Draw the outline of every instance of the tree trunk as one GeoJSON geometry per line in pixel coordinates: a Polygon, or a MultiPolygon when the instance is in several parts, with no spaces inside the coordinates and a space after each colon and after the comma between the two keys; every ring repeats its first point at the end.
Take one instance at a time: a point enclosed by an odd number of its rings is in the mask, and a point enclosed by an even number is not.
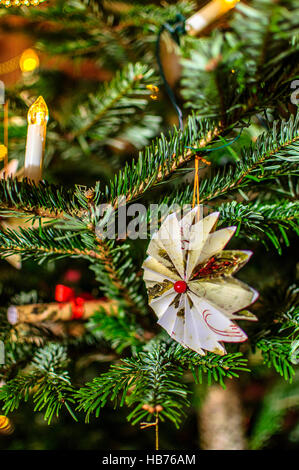
{"type": "Polygon", "coordinates": [[[246,443],[244,429],[244,423],[241,402],[237,385],[230,381],[225,390],[217,384],[209,387],[203,404],[199,413],[200,448],[204,450],[242,450],[246,449],[246,443]]]}

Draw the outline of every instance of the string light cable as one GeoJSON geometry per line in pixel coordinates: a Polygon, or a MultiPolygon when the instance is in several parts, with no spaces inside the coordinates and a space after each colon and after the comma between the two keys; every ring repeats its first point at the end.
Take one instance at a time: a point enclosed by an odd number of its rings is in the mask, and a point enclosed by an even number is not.
{"type": "MultiPolygon", "coordinates": [[[[179,14],[174,18],[176,19],[165,22],[161,27],[158,33],[156,44],[156,58],[159,70],[159,72],[169,98],[177,114],[179,122],[179,127],[182,132],[184,129],[183,118],[183,114],[182,110],[178,104],[174,93],[166,78],[164,70],[161,59],[161,40],[162,34],[166,31],[170,34],[173,40],[179,45],[181,36],[187,33],[186,28],[186,19],[183,15],[179,14]]],[[[237,136],[229,142],[227,142],[223,145],[218,147],[208,148],[199,148],[186,146],[185,148],[191,149],[195,152],[209,152],[221,149],[231,145],[239,139],[242,133],[244,125],[237,136]]]]}
{"type": "Polygon", "coordinates": [[[156,44],[156,58],[159,69],[159,72],[161,77],[167,93],[172,104],[178,116],[180,129],[183,131],[183,114],[181,109],[178,104],[174,93],[167,80],[165,75],[164,70],[161,59],[161,40],[162,34],[166,31],[168,32],[176,43],[176,44],[180,45],[180,37],[186,33],[185,25],[186,19],[182,14],[178,14],[174,20],[166,22],[162,25],[158,33],[156,44]]]}

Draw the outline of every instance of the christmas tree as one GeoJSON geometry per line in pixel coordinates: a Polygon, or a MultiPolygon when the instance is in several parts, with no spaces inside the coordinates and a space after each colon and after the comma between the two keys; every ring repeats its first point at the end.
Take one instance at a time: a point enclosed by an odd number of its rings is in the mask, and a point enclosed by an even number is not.
{"type": "MultiPolygon", "coordinates": [[[[287,447],[298,442],[298,362],[298,265],[294,255],[298,230],[298,159],[299,155],[298,76],[298,36],[299,12],[297,0],[140,2],[83,0],[38,2],[0,2],[1,33],[0,50],[2,165],[0,188],[1,231],[0,390],[3,448],[42,448],[38,437],[30,441],[30,428],[14,440],[22,423],[41,415],[48,424],[63,433],[83,429],[98,448],[159,448],[170,448],[236,449],[274,447],[278,435],[287,447]],[[197,244],[204,240],[196,228],[213,221],[206,235],[219,247],[189,269],[184,247],[171,239],[166,250],[156,230],[170,223],[184,231],[178,212],[184,207],[193,212],[197,244]],[[208,330],[205,338],[194,309],[198,302],[208,302],[209,314],[219,322],[212,327],[202,311],[208,330]],[[168,291],[175,293],[162,312],[173,312],[169,328],[153,305],[168,291]],[[214,285],[211,291],[190,293],[192,281],[214,285]],[[171,256],[182,256],[181,265],[190,272],[190,285],[175,263],[171,256]],[[223,320],[228,338],[224,346],[218,324],[223,320]],[[92,429],[107,433],[105,437],[96,442],[92,429]],[[186,298],[192,298],[176,311],[176,299],[186,298]],[[234,227],[226,240],[218,241],[227,227],[234,227]],[[249,260],[246,249],[254,252],[249,262],[232,278],[234,272],[249,260]],[[161,261],[153,269],[153,249],[161,261]],[[15,434],[7,435],[11,429],[8,419],[15,423],[15,434]],[[186,340],[186,328],[195,340],[186,340]],[[230,237],[229,249],[222,250],[230,237]],[[285,417],[292,423],[285,427],[285,417]]],[[[93,448],[80,433],[77,448],[93,448]]],[[[52,435],[46,448],[59,448],[52,435]]]]}

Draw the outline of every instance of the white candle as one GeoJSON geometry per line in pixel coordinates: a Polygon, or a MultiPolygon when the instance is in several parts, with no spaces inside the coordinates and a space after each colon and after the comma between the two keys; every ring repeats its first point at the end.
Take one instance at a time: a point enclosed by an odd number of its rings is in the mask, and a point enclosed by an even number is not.
{"type": "Polygon", "coordinates": [[[213,0],[200,10],[192,16],[186,21],[186,31],[191,35],[196,35],[215,20],[223,15],[228,11],[234,7],[239,0],[213,0]]]}
{"type": "Polygon", "coordinates": [[[46,128],[49,115],[47,106],[43,98],[39,97],[28,110],[28,124],[26,148],[24,171],[24,176],[31,180],[37,182],[41,180],[42,176],[43,157],[44,153],[46,134],[46,128]]]}

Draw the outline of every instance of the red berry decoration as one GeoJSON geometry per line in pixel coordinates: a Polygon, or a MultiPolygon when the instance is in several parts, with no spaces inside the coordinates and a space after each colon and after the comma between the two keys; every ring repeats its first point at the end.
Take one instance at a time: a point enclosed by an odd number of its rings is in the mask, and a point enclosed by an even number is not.
{"type": "Polygon", "coordinates": [[[187,283],[184,281],[177,281],[176,283],[175,281],[174,288],[177,293],[182,293],[186,292],[187,288],[187,283]]]}

